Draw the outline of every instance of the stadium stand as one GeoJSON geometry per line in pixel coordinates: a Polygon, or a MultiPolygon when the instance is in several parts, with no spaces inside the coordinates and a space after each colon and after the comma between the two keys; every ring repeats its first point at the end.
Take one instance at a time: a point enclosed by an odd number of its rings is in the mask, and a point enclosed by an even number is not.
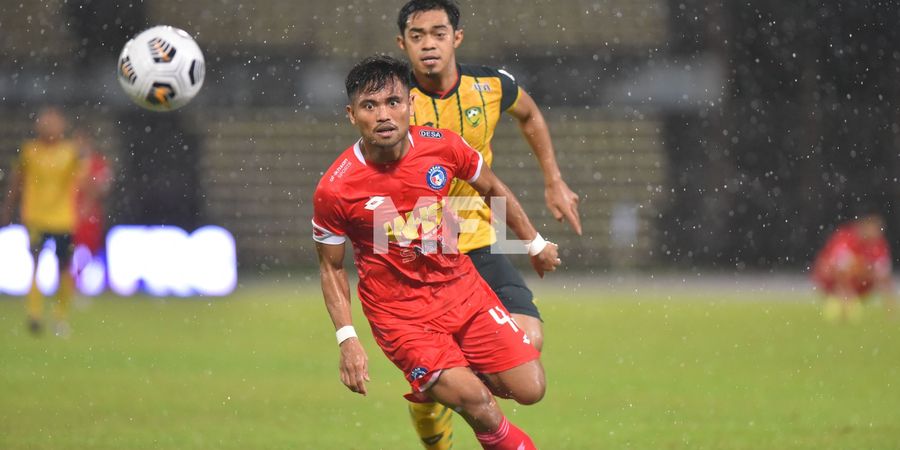
{"type": "MultiPolygon", "coordinates": [[[[250,3],[234,2],[220,2],[211,8],[209,2],[184,2],[176,0],[158,0],[147,4],[151,23],[168,23],[193,30],[201,42],[210,49],[232,50],[237,47],[254,48],[265,47],[287,49],[296,53],[314,53],[319,55],[357,57],[379,48],[362,36],[385,36],[380,51],[395,52],[396,48],[391,37],[396,34],[396,12],[404,1],[379,2],[377,9],[369,1],[355,0],[336,5],[328,2],[294,2],[287,0],[267,0],[250,3]]],[[[606,47],[639,48],[659,46],[664,42],[667,31],[667,3],[659,0],[608,0],[600,2],[583,0],[568,1],[561,9],[559,2],[547,0],[517,1],[479,3],[476,14],[473,7],[463,7],[462,28],[472,30],[461,53],[470,58],[498,57],[511,48],[524,49],[530,53],[559,52],[567,47],[606,47]]]]}
{"type": "MultiPolygon", "coordinates": [[[[658,123],[651,120],[638,121],[607,117],[602,114],[568,111],[549,114],[560,164],[572,188],[581,194],[584,237],[579,238],[549,216],[544,205],[542,181],[535,162],[514,123],[500,127],[494,141],[496,170],[520,198],[526,209],[551,238],[560,243],[564,256],[578,256],[571,261],[581,267],[638,266],[648,263],[657,211],[653,207],[660,190],[647,187],[662,185],[666,167],[658,123]],[[633,205],[637,210],[637,238],[630,247],[616,250],[616,260],[611,259],[614,244],[610,238],[610,225],[616,205],[633,205]]],[[[210,132],[202,150],[201,177],[208,219],[233,231],[236,237],[239,254],[244,261],[284,265],[301,264],[314,257],[309,225],[311,195],[320,176],[337,154],[356,139],[355,129],[346,125],[344,117],[317,120],[289,109],[266,109],[253,112],[224,111],[208,117],[206,127],[210,132]]]]}
{"type": "Polygon", "coordinates": [[[64,67],[74,64],[70,57],[78,45],[66,25],[66,15],[60,11],[65,1],[59,0],[48,0],[37,2],[30,1],[16,2],[3,2],[0,6],[0,48],[7,61],[1,65],[12,64],[20,66],[53,64],[57,67],[64,67]]]}

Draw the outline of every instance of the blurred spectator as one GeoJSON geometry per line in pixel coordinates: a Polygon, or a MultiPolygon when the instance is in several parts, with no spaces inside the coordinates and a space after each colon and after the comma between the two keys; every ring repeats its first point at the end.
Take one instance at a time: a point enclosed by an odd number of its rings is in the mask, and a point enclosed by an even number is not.
{"type": "Polygon", "coordinates": [[[841,226],[831,235],[816,258],[812,271],[813,281],[825,296],[824,317],[831,321],[857,321],[861,318],[863,302],[873,293],[880,293],[888,310],[893,304],[892,263],[889,246],[884,234],[884,221],[880,214],[868,212],[841,226]]]}
{"type": "Polygon", "coordinates": [[[74,281],[69,273],[72,239],[76,216],[75,201],[81,175],[81,167],[76,144],[65,136],[68,125],[67,120],[59,108],[49,107],[38,112],[34,127],[36,138],[23,142],[12,174],[0,217],[0,225],[6,225],[12,222],[17,203],[21,221],[29,232],[35,271],[26,303],[29,329],[34,334],[39,334],[43,327],[43,295],[37,285],[38,258],[46,241],[53,240],[58,263],[59,286],[56,293],[57,301],[55,312],[55,334],[65,337],[69,334],[68,311],[74,288],[74,281]]]}
{"type": "Polygon", "coordinates": [[[105,226],[105,201],[112,184],[112,173],[105,156],[97,150],[94,140],[89,133],[81,129],[76,129],[72,136],[78,148],[81,157],[84,176],[76,197],[77,212],[74,236],[74,245],[77,250],[76,255],[82,247],[90,253],[82,262],[76,258],[75,265],[75,272],[78,276],[86,265],[93,260],[102,259],[104,248],[105,226]]]}

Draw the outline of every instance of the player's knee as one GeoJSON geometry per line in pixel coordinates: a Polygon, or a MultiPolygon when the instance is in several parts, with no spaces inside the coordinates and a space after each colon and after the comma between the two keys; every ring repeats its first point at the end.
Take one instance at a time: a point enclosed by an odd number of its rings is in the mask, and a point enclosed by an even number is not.
{"type": "Polygon", "coordinates": [[[493,396],[489,389],[483,386],[479,386],[479,388],[469,390],[462,395],[460,405],[464,409],[472,412],[476,412],[481,409],[490,408],[494,402],[493,396]]]}
{"type": "Polygon", "coordinates": [[[483,386],[479,389],[470,391],[466,393],[461,397],[459,405],[455,409],[466,417],[469,418],[483,428],[488,429],[493,429],[500,425],[502,418],[502,414],[491,391],[483,386]]]}
{"type": "Polygon", "coordinates": [[[541,365],[537,361],[533,361],[525,374],[521,374],[514,383],[507,383],[507,386],[511,388],[509,391],[511,398],[518,403],[524,405],[531,405],[539,402],[544,397],[546,390],[546,381],[545,374],[541,365]]]}
{"type": "Polygon", "coordinates": [[[519,389],[513,390],[513,399],[518,403],[524,405],[532,405],[537,403],[544,398],[546,390],[546,384],[542,378],[540,382],[532,383],[519,389]]]}

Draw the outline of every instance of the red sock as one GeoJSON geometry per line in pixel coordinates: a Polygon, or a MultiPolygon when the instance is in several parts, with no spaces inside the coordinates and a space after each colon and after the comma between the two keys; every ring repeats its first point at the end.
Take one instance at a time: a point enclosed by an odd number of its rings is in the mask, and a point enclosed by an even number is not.
{"type": "Polygon", "coordinates": [[[537,450],[533,442],[527,434],[509,422],[504,416],[501,423],[496,432],[476,433],[476,438],[481,443],[483,450],[537,450]]]}

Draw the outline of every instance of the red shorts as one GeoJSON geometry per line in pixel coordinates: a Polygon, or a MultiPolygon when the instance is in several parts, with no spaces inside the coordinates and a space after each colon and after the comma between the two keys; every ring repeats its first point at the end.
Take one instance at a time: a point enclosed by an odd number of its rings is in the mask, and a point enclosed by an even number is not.
{"type": "Polygon", "coordinates": [[[501,372],[539,358],[539,352],[533,347],[522,329],[516,325],[493,291],[482,278],[476,275],[478,279],[472,291],[465,293],[469,297],[462,304],[431,320],[422,322],[405,320],[382,320],[377,323],[370,321],[375,339],[387,357],[404,373],[414,392],[423,392],[436,382],[442,370],[455,367],[470,367],[473,371],[488,374],[501,372]]]}
{"type": "Polygon", "coordinates": [[[92,255],[96,255],[103,246],[103,225],[99,221],[81,220],[76,226],[74,237],[74,245],[84,245],[90,250],[92,255]]]}
{"type": "MultiPolygon", "coordinates": [[[[865,296],[874,288],[875,282],[871,279],[855,279],[850,282],[849,290],[850,289],[858,296],[865,296]]],[[[827,294],[837,294],[838,288],[840,287],[837,281],[834,277],[814,277],[814,281],[818,286],[822,290],[827,294]]]]}

